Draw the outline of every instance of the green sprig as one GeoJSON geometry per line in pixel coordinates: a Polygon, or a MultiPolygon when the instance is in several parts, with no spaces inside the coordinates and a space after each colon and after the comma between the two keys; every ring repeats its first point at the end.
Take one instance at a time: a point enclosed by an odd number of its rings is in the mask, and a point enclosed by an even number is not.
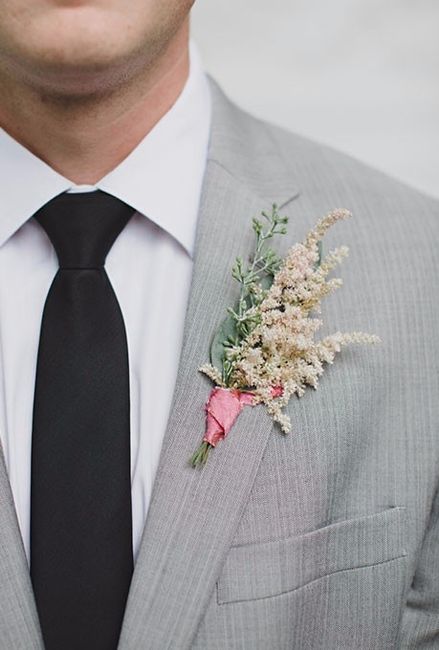
{"type": "Polygon", "coordinates": [[[271,213],[262,210],[261,215],[262,219],[254,218],[252,224],[253,230],[256,236],[254,251],[249,260],[249,264],[245,264],[241,256],[237,258],[232,269],[232,277],[241,285],[239,298],[236,307],[227,309],[229,316],[220,329],[221,340],[217,337],[213,346],[212,362],[217,364],[219,355],[222,368],[223,382],[228,386],[234,365],[233,360],[234,350],[260,323],[260,315],[255,308],[261,303],[272,283],[274,276],[281,266],[281,259],[267,243],[275,236],[286,234],[287,230],[288,217],[279,215],[277,204],[273,204],[271,213]]]}

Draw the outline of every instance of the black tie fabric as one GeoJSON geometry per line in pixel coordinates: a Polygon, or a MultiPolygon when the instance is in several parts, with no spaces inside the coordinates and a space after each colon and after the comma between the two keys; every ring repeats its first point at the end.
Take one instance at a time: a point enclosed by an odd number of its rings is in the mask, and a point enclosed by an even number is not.
{"type": "Polygon", "coordinates": [[[34,216],[46,232],[57,254],[59,267],[48,293],[43,311],[38,352],[33,414],[31,472],[31,577],[46,650],[116,650],[133,569],[130,461],[130,413],[127,339],[122,315],[116,296],[104,267],[105,259],[115,240],[134,212],[128,205],[101,191],[83,193],[64,193],[47,203],[34,216]]]}

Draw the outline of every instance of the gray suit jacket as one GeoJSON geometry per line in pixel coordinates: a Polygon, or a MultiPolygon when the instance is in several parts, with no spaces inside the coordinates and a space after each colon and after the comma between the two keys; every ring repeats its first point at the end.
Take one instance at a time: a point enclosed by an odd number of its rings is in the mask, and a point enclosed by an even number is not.
{"type": "MultiPolygon", "coordinates": [[[[439,446],[438,245],[439,203],[337,152],[254,119],[230,104],[212,81],[214,108],[210,150],[200,210],[194,270],[177,383],[146,524],[130,591],[119,646],[120,650],[242,650],[439,648],[439,446]],[[283,248],[301,240],[318,218],[336,206],[351,209],[354,218],[334,226],[325,238],[324,250],[346,243],[351,253],[338,272],[345,285],[323,303],[321,336],[334,331],[364,330],[381,336],[381,345],[345,347],[321,378],[319,387],[290,402],[293,432],[285,436],[272,423],[262,406],[245,409],[226,441],[219,444],[202,470],[193,470],[187,462],[204,433],[204,404],[212,385],[196,369],[207,360],[211,337],[238,293],[229,273],[235,257],[252,249],[250,219],[276,200],[291,220],[283,248]]],[[[28,570],[3,459],[0,465],[0,650],[42,650],[42,644],[28,570]]]]}

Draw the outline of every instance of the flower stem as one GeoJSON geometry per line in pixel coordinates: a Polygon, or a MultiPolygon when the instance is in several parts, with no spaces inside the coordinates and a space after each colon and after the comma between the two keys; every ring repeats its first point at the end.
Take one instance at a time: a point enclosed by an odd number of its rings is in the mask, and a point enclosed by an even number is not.
{"type": "Polygon", "coordinates": [[[204,440],[192,456],[189,461],[193,468],[194,467],[201,466],[205,464],[207,460],[210,448],[214,447],[209,443],[204,440]]]}

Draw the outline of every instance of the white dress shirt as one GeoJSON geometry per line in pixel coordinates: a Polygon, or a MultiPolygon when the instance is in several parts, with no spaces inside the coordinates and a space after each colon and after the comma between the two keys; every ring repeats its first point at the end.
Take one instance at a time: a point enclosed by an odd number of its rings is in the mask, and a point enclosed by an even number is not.
{"type": "Polygon", "coordinates": [[[105,267],[120,304],[126,326],[130,372],[132,513],[133,517],[133,551],[136,558],[145,521],[174,388],[182,339],[184,319],[192,270],[192,257],[201,186],[206,163],[210,126],[211,104],[208,84],[195,48],[191,42],[189,77],[181,94],[171,109],[123,162],[93,186],[78,186],[62,176],[0,129],[0,436],[28,561],[30,556],[30,480],[33,398],[40,328],[44,302],[58,266],[56,255],[47,235],[32,216],[42,206],[62,191],[89,191],[100,189],[117,197],[135,208],[136,212],[115,242],[107,257],[105,267]]]}

